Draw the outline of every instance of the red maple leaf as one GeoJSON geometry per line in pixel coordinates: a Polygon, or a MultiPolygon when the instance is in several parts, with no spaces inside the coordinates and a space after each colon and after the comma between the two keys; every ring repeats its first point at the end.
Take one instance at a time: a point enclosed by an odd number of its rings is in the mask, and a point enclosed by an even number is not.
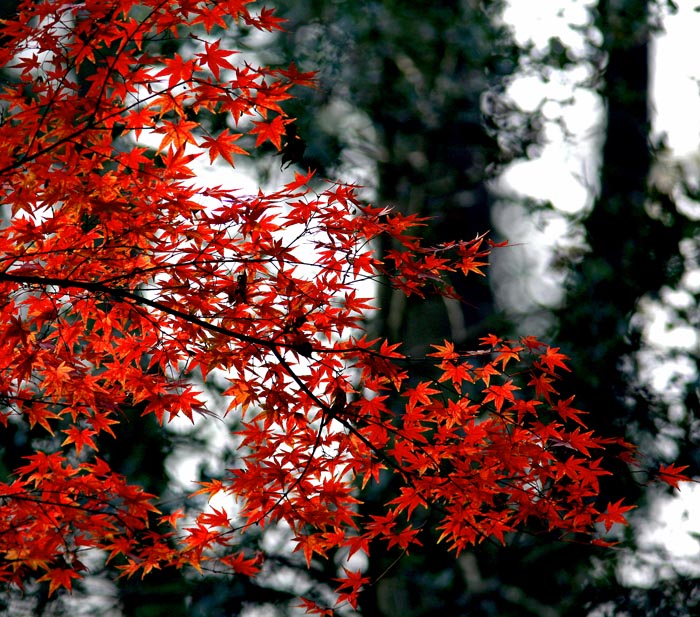
{"type": "Polygon", "coordinates": [[[211,164],[220,156],[225,160],[233,167],[234,163],[233,154],[237,154],[248,155],[248,152],[242,148],[234,144],[243,134],[232,134],[226,129],[217,136],[206,136],[199,144],[199,146],[208,150],[211,164]]]}
{"type": "Polygon", "coordinates": [[[674,488],[678,490],[680,482],[688,482],[692,479],[681,472],[688,468],[687,464],[683,466],[678,466],[674,464],[670,464],[668,465],[661,465],[659,468],[658,475],[659,479],[674,488]]]}
{"type": "Polygon", "coordinates": [[[254,128],[250,130],[250,134],[258,134],[255,144],[256,148],[268,140],[274,144],[277,150],[281,150],[281,142],[282,138],[285,134],[285,127],[291,120],[283,118],[281,115],[277,115],[270,122],[260,121],[253,121],[254,128]]]}
{"type": "MultiPolygon", "coordinates": [[[[407,295],[455,298],[447,281],[456,272],[480,274],[491,246],[483,237],[431,246],[420,237],[427,219],[363,203],[354,186],[298,174],[282,188],[249,194],[228,185],[201,187],[193,162],[212,164],[247,152],[235,144],[246,133],[280,150],[290,116],[284,109],[295,85],[311,85],[312,74],[230,60],[238,51],[214,34],[239,22],[255,29],[278,30],[281,21],[269,10],[248,11],[248,0],[167,3],[167,10],[142,11],[135,1],[77,3],[49,0],[21,3],[16,16],[1,22],[0,69],[12,68],[13,83],[0,90],[0,182],[8,215],[0,229],[0,340],[2,428],[15,416],[35,431],[63,432],[65,439],[28,440],[46,449],[33,451],[0,485],[0,520],[9,522],[0,538],[0,579],[19,586],[33,577],[48,582],[50,595],[83,575],[78,553],[94,548],[104,552],[123,576],[146,575],[159,568],[192,566],[256,576],[265,556],[241,552],[227,510],[219,506],[190,512],[184,534],[178,522],[185,510],[161,515],[154,496],[109,467],[105,431],[124,449],[117,425],[139,412],[164,423],[180,416],[205,423],[217,419],[202,403],[211,379],[229,380],[218,402],[236,421],[237,466],[214,478],[202,478],[192,496],[229,496],[237,502],[236,531],[244,535],[274,524],[291,530],[308,566],[342,550],[367,553],[376,546],[398,553],[421,545],[419,531],[429,516],[453,551],[537,525],[555,535],[597,540],[596,523],[621,523],[628,508],[617,501],[601,512],[595,505],[605,465],[589,453],[615,447],[629,461],[629,444],[586,431],[571,396],[559,395],[555,373],[566,368],[566,355],[531,338],[512,342],[490,333],[477,351],[460,351],[448,340],[434,346],[427,360],[405,356],[398,343],[361,336],[372,301],[356,291],[369,280],[407,295]],[[368,517],[359,516],[357,486],[383,482],[390,474],[397,490],[368,517]],[[203,119],[229,116],[241,133],[204,127],[203,119]],[[174,55],[150,43],[166,37],[185,44],[174,55]],[[156,153],[126,137],[159,136],[156,153]],[[90,62],[90,76],[76,76],[78,66],[90,62]],[[407,402],[399,411],[389,401],[407,402]]],[[[354,607],[366,577],[349,569],[337,582],[338,598],[354,607]]],[[[684,467],[661,467],[658,477],[677,488],[684,467]]],[[[305,609],[325,615],[329,611],[305,600],[305,609]]]]}
{"type": "Polygon", "coordinates": [[[610,503],[605,511],[598,516],[595,522],[603,522],[605,527],[606,531],[610,530],[614,524],[627,524],[627,520],[623,514],[637,507],[633,505],[622,506],[623,499],[621,499],[614,503],[610,503]]]}
{"type": "Polygon", "coordinates": [[[205,41],[205,51],[196,55],[201,61],[209,67],[216,80],[220,80],[220,71],[222,68],[227,69],[233,69],[234,67],[226,58],[238,52],[220,48],[221,41],[217,40],[212,43],[205,41]]]}

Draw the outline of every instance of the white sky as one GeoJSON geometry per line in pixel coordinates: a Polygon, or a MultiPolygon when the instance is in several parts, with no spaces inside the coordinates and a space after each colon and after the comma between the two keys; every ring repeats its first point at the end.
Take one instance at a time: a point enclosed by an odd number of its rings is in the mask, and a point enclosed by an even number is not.
{"type": "Polygon", "coordinates": [[[692,8],[700,3],[686,0],[679,2],[679,10],[676,15],[667,17],[664,22],[665,33],[657,37],[655,43],[655,63],[652,89],[656,114],[655,125],[656,132],[666,132],[670,146],[680,157],[691,153],[697,155],[700,138],[700,105],[698,83],[700,76],[700,14],[692,8]]]}
{"type": "MultiPolygon", "coordinates": [[[[574,143],[568,143],[555,125],[547,126],[545,130],[549,143],[537,160],[523,162],[512,166],[504,175],[504,180],[516,191],[539,199],[551,201],[556,208],[564,212],[576,212],[590,201],[589,182],[594,181],[595,171],[591,169],[590,155],[595,147],[595,130],[600,111],[600,101],[589,91],[574,85],[586,76],[579,70],[570,75],[562,75],[544,85],[537,77],[527,76],[516,81],[509,92],[526,109],[534,109],[545,98],[552,100],[542,111],[551,116],[561,114],[563,109],[554,102],[574,97],[574,102],[566,107],[567,128],[575,134],[574,143]]],[[[521,44],[531,41],[540,49],[546,48],[550,37],[555,36],[575,51],[582,51],[584,44],[583,36],[569,25],[585,25],[589,20],[588,6],[593,3],[570,0],[548,0],[537,2],[525,0],[512,0],[503,17],[512,27],[517,41],[521,44]]]]}

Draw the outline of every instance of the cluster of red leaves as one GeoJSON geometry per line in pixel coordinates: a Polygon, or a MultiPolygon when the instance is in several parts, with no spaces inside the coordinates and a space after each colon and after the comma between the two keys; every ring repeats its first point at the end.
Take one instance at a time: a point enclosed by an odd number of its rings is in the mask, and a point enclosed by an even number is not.
{"type": "MultiPolygon", "coordinates": [[[[566,357],[537,341],[508,342],[488,336],[479,352],[460,353],[448,342],[435,347],[436,380],[412,382],[396,345],[365,339],[361,328],[371,302],[360,295],[359,283],[376,279],[411,294],[452,293],[443,278],[451,272],[479,272],[489,250],[482,239],[425,248],[414,233],[421,220],[361,204],[350,186],[330,183],[313,190],[311,175],[300,175],[276,193],[247,195],[222,187],[198,187],[192,165],[199,156],[231,164],[245,150],[236,144],[246,133],[279,149],[288,119],[280,105],[294,85],[309,85],[311,76],[290,68],[253,67],[225,48],[223,34],[240,24],[268,31],[280,27],[271,10],[249,11],[249,0],[88,0],[79,4],[50,0],[22,3],[17,18],[1,24],[0,65],[10,77],[0,93],[0,179],[6,214],[0,236],[0,422],[23,422],[46,430],[45,451],[37,451],[0,490],[0,581],[21,585],[30,576],[50,581],[51,592],[81,576],[80,552],[90,547],[104,550],[128,576],[167,566],[218,564],[243,575],[255,575],[262,559],[237,549],[237,534],[253,525],[285,523],[308,562],[338,548],[367,552],[376,541],[403,550],[420,543],[420,529],[429,521],[456,552],[489,537],[533,527],[565,537],[595,538],[595,525],[625,522],[620,501],[601,510],[596,503],[603,450],[614,442],[587,432],[581,412],[555,390],[566,357]],[[139,404],[161,421],[207,413],[196,388],[213,370],[228,377],[228,411],[242,415],[241,464],[219,480],[203,483],[197,494],[233,494],[241,507],[235,515],[222,510],[200,513],[188,528],[178,528],[177,516],[155,518],[157,497],[143,493],[96,456],[96,439],[120,420],[121,409],[139,404]],[[381,472],[397,474],[403,486],[383,515],[364,520],[357,515],[357,487],[378,481],[381,472]],[[179,36],[198,49],[188,58],[159,56],[157,42],[179,36]],[[229,128],[212,135],[196,119],[203,114],[227,116],[229,128]],[[381,260],[372,249],[374,239],[385,235],[394,247],[381,260]],[[158,138],[157,153],[138,143],[143,134],[158,138]]],[[[338,581],[338,598],[354,605],[364,578],[348,569],[338,581]]],[[[684,477],[669,467],[663,476],[675,484],[684,477]]],[[[306,600],[308,610],[325,611],[306,600]]]]}

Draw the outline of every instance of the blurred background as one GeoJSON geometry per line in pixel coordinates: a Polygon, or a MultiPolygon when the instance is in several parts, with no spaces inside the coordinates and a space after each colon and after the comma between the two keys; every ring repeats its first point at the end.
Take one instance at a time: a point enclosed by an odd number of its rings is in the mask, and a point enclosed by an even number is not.
{"type": "MultiPolygon", "coordinates": [[[[576,407],[589,411],[588,426],[603,435],[622,435],[638,445],[646,467],[667,463],[689,466],[689,475],[700,475],[699,301],[700,99],[700,16],[693,0],[510,0],[371,0],[289,0],[270,4],[287,20],[287,32],[269,35],[240,30],[228,33],[236,45],[272,65],[296,62],[302,71],[318,71],[318,88],[298,92],[286,109],[298,120],[289,127],[282,157],[271,150],[242,169],[258,183],[276,185],[295,169],[315,168],[320,176],[360,183],[368,201],[433,218],[424,235],[432,241],[466,240],[489,230],[494,240],[508,239],[512,246],[496,250],[486,278],[453,279],[464,302],[414,302],[380,287],[376,290],[382,311],[367,324],[373,334],[404,342],[404,350],[419,358],[437,339],[452,338],[463,350],[476,349],[479,336],[533,334],[570,355],[572,371],[561,390],[576,394],[576,407]]],[[[646,486],[622,465],[602,485],[602,502],[624,498],[638,506],[614,550],[551,541],[539,533],[512,536],[505,547],[488,541],[457,557],[424,537],[424,551],[408,556],[376,551],[364,565],[375,582],[362,593],[359,614],[365,617],[688,616],[700,614],[700,493],[685,485],[679,498],[663,488],[646,486]]],[[[91,575],[71,597],[48,598],[44,586],[0,594],[0,611],[7,615],[90,615],[152,617],[302,614],[293,601],[299,591],[324,601],[341,555],[319,563],[308,573],[281,530],[245,540],[271,554],[257,581],[169,572],[134,581],[108,582],[109,566],[95,557],[91,575]]],[[[223,473],[237,454],[221,428],[176,426],[166,432],[131,409],[117,439],[99,448],[114,467],[151,491],[170,486],[173,510],[190,487],[181,478],[223,473]],[[127,450],[112,447],[126,441],[134,446],[127,450]]],[[[0,473],[7,474],[36,438],[26,425],[13,424],[0,449],[0,473]]],[[[392,497],[390,481],[362,493],[366,514],[392,497]]],[[[14,3],[5,0],[0,10],[11,16],[14,3]]]]}

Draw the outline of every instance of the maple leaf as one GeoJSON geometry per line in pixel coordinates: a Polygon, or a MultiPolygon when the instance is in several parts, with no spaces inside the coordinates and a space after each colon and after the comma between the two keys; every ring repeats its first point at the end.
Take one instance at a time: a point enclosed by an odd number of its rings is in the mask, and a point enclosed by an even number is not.
{"type": "Polygon", "coordinates": [[[533,375],[527,385],[531,385],[535,387],[535,393],[538,398],[544,398],[547,402],[551,402],[550,394],[556,394],[556,390],[551,384],[553,383],[553,379],[546,374],[541,374],[539,375],[533,375]]]}
{"type": "Polygon", "coordinates": [[[111,426],[120,424],[118,421],[110,418],[107,413],[95,413],[86,420],[92,426],[95,435],[103,431],[116,438],[116,436],[111,426]]]}
{"type": "Polygon", "coordinates": [[[501,363],[501,369],[503,372],[506,368],[506,365],[512,360],[518,361],[519,357],[518,352],[522,350],[521,346],[513,348],[503,345],[498,350],[498,354],[494,360],[494,364],[501,363]]]}
{"type": "Polygon", "coordinates": [[[226,58],[238,52],[230,50],[220,49],[220,40],[210,43],[205,41],[205,52],[196,54],[196,57],[201,59],[210,69],[217,80],[220,80],[220,71],[222,68],[227,69],[233,69],[234,67],[226,58]]]}
{"type": "Polygon", "coordinates": [[[231,555],[227,555],[220,561],[232,569],[235,573],[247,576],[252,577],[258,574],[261,568],[263,560],[261,554],[252,558],[247,558],[242,551],[231,555]]]}
{"type": "Polygon", "coordinates": [[[163,69],[154,75],[156,78],[165,76],[169,76],[168,84],[168,88],[172,89],[182,81],[187,81],[191,80],[196,66],[194,59],[185,60],[177,52],[170,58],[164,58],[163,63],[167,66],[163,69]]]}
{"type": "Polygon", "coordinates": [[[225,160],[233,167],[234,165],[233,154],[237,154],[248,155],[249,153],[242,148],[234,145],[234,142],[240,138],[243,134],[232,134],[226,129],[216,137],[206,136],[199,144],[199,146],[209,151],[210,162],[212,163],[220,156],[225,160]]]}
{"type": "Polygon", "coordinates": [[[61,445],[65,445],[71,443],[75,444],[76,454],[80,455],[82,448],[87,446],[94,450],[98,450],[95,443],[91,438],[96,435],[96,431],[88,428],[82,429],[76,426],[73,426],[63,431],[68,435],[61,445]]]}
{"type": "Polygon", "coordinates": [[[500,375],[500,373],[493,363],[489,363],[481,367],[475,367],[473,371],[476,379],[482,380],[487,387],[490,386],[490,381],[492,377],[500,375]]]}
{"type": "Polygon", "coordinates": [[[281,24],[287,21],[283,18],[274,17],[274,9],[263,7],[258,18],[254,23],[261,29],[270,31],[283,29],[281,24]]]}
{"type": "Polygon", "coordinates": [[[502,339],[498,337],[494,334],[490,334],[484,337],[480,337],[481,345],[487,346],[495,348],[502,343],[502,339]]]}
{"type": "Polygon", "coordinates": [[[277,115],[270,122],[258,121],[253,121],[254,128],[250,130],[250,134],[257,134],[255,145],[257,147],[261,145],[268,140],[275,145],[278,151],[282,148],[282,138],[285,133],[285,125],[292,120],[283,118],[281,115],[277,115]]]}
{"type": "Polygon", "coordinates": [[[682,473],[689,466],[678,466],[674,464],[670,464],[668,465],[662,465],[659,467],[658,476],[661,480],[673,488],[678,490],[680,482],[688,482],[692,479],[682,473]]]}
{"type": "Polygon", "coordinates": [[[454,344],[449,341],[444,341],[444,344],[442,345],[433,344],[432,347],[437,351],[427,354],[430,358],[430,356],[446,359],[444,360],[453,360],[459,358],[459,354],[454,350],[454,344]]]}
{"type": "MultiPolygon", "coordinates": [[[[156,115],[156,111],[150,107],[145,105],[141,105],[128,111],[125,121],[125,127],[134,131],[137,140],[145,128],[149,127],[153,124],[153,120],[156,115]]],[[[140,165],[135,165],[131,164],[130,168],[138,169],[140,165]]],[[[132,149],[131,156],[133,156],[136,151],[132,149]]]]}
{"type": "Polygon", "coordinates": [[[358,604],[358,596],[362,587],[370,582],[370,578],[362,576],[361,571],[354,571],[344,567],[343,569],[345,576],[341,578],[334,578],[339,584],[336,589],[338,596],[336,605],[348,602],[352,608],[356,609],[358,604]]]}
{"type": "Polygon", "coordinates": [[[316,602],[306,598],[301,598],[300,601],[299,608],[305,609],[305,614],[313,614],[318,615],[321,617],[333,617],[334,613],[333,609],[325,608],[319,606],[316,602]]]}
{"type": "Polygon", "coordinates": [[[57,395],[62,394],[64,387],[64,383],[68,381],[68,377],[73,370],[65,361],[61,361],[58,365],[53,366],[49,366],[44,369],[45,375],[44,384],[47,389],[51,389],[55,391],[57,395]]]}
{"type": "Polygon", "coordinates": [[[46,429],[52,436],[54,433],[49,421],[53,419],[57,420],[61,418],[59,414],[51,412],[45,404],[33,402],[25,411],[25,415],[26,415],[32,428],[37,424],[46,429]]]}
{"type": "Polygon", "coordinates": [[[316,553],[324,557],[326,556],[327,546],[326,540],[316,534],[308,534],[306,535],[301,535],[294,538],[296,545],[294,549],[295,552],[300,550],[303,552],[307,567],[310,567],[312,558],[316,553]]]}
{"type": "Polygon", "coordinates": [[[508,380],[507,382],[501,385],[491,385],[485,389],[486,395],[483,400],[483,404],[493,401],[497,412],[500,412],[504,402],[508,401],[512,402],[514,398],[513,392],[520,389],[519,387],[513,384],[512,380],[508,380]]]}
{"type": "Polygon", "coordinates": [[[159,520],[161,524],[166,524],[176,529],[178,528],[177,521],[184,518],[185,514],[182,509],[178,509],[169,514],[161,516],[159,520]]]}
{"type": "Polygon", "coordinates": [[[204,525],[216,527],[227,527],[229,524],[230,518],[224,509],[218,510],[212,507],[213,513],[203,513],[198,517],[198,522],[204,525]]]}
{"type": "Polygon", "coordinates": [[[461,362],[456,364],[448,363],[441,363],[440,368],[444,373],[438,378],[439,383],[450,380],[455,388],[459,388],[464,381],[473,382],[474,378],[472,375],[472,366],[465,362],[461,362]]]}
{"type": "Polygon", "coordinates": [[[569,359],[566,355],[559,353],[559,347],[553,347],[547,346],[544,352],[540,354],[539,362],[547,368],[548,372],[553,373],[557,367],[567,371],[571,370],[566,366],[565,361],[569,359]]]}
{"type": "Polygon", "coordinates": [[[163,121],[162,125],[154,129],[154,133],[161,133],[165,135],[162,139],[158,148],[159,152],[167,149],[169,145],[175,146],[176,151],[180,151],[186,143],[190,143],[196,145],[196,141],[191,131],[199,126],[195,121],[181,120],[176,122],[163,121]]]}
{"type": "Polygon", "coordinates": [[[244,381],[240,379],[231,379],[231,384],[229,388],[223,392],[223,395],[232,397],[232,401],[227,409],[227,413],[231,411],[234,408],[241,406],[243,413],[254,400],[254,394],[252,388],[244,381]]]}
{"type": "Polygon", "coordinates": [[[605,512],[601,513],[595,521],[604,523],[606,531],[610,531],[613,525],[617,523],[622,524],[627,524],[627,520],[623,514],[635,508],[638,506],[632,505],[623,506],[622,504],[623,500],[621,499],[614,503],[609,503],[605,512]]]}
{"type": "Polygon", "coordinates": [[[299,72],[296,64],[290,63],[287,69],[280,69],[279,73],[285,77],[291,82],[297,85],[310,87],[315,85],[316,72],[299,72]]]}
{"type": "Polygon", "coordinates": [[[64,588],[71,592],[72,588],[72,579],[81,579],[81,575],[73,569],[63,568],[53,568],[37,580],[38,582],[45,581],[49,581],[49,596],[53,595],[56,590],[60,588],[64,588]]]}
{"type": "Polygon", "coordinates": [[[587,425],[580,419],[579,415],[585,415],[587,412],[576,409],[570,406],[576,396],[572,396],[564,401],[557,401],[553,408],[564,420],[572,420],[584,427],[587,425]]]}
{"type": "Polygon", "coordinates": [[[432,404],[432,395],[440,393],[438,389],[432,388],[430,382],[422,382],[417,384],[415,388],[410,388],[403,394],[409,398],[408,406],[407,407],[409,411],[414,408],[420,403],[427,405],[432,404]]]}
{"type": "Polygon", "coordinates": [[[604,447],[594,438],[593,431],[581,432],[579,428],[576,428],[573,432],[569,433],[564,440],[567,443],[573,448],[587,456],[590,456],[589,448],[599,448],[604,447]]]}

